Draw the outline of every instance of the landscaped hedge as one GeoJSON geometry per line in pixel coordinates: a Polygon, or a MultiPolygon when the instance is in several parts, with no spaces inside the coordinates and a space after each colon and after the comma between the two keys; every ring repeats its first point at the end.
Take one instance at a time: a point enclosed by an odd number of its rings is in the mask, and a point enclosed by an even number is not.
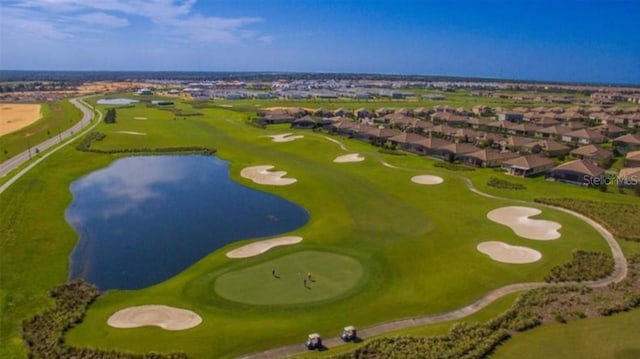
{"type": "Polygon", "coordinates": [[[614,267],[613,257],[609,254],[598,252],[589,252],[581,250],[573,251],[573,257],[571,262],[552,268],[551,273],[545,277],[545,281],[550,282],[577,281],[577,282],[586,281],[591,281],[607,277],[613,273],[614,267]]]}
{"type": "Polygon", "coordinates": [[[564,198],[537,198],[536,202],[557,206],[573,210],[593,219],[603,225],[617,237],[633,241],[640,241],[640,205],[636,204],[621,203],[603,202],[564,198]]]}
{"type": "Polygon", "coordinates": [[[29,358],[94,358],[99,359],[103,358],[130,359],[180,359],[187,358],[185,354],[180,353],[168,354],[160,354],[156,353],[142,354],[121,353],[116,351],[106,351],[88,348],[74,348],[67,345],[64,340],[65,333],[83,320],[88,307],[99,295],[98,288],[81,280],[77,280],[57,287],[50,292],[50,296],[55,300],[55,306],[23,322],[21,326],[21,335],[28,351],[29,358]]]}
{"type": "Polygon", "coordinates": [[[76,146],[76,149],[82,151],[86,151],[90,150],[91,143],[94,141],[101,141],[107,136],[103,133],[99,132],[89,132],[84,138],[81,142],[81,143],[76,146]]]}
{"type": "Polygon", "coordinates": [[[448,170],[457,171],[473,171],[476,169],[462,165],[446,162],[436,162],[433,167],[443,168],[448,170]]]}
{"type": "Polygon", "coordinates": [[[91,143],[94,141],[101,141],[107,136],[103,133],[99,132],[91,132],[85,136],[81,143],[76,146],[76,149],[81,151],[105,154],[110,154],[129,153],[133,154],[148,153],[156,154],[161,153],[181,153],[196,154],[211,155],[215,154],[216,149],[199,146],[163,147],[159,148],[149,148],[145,147],[137,148],[126,148],[102,150],[103,149],[95,149],[91,148],[91,143]]]}
{"type": "Polygon", "coordinates": [[[487,182],[488,187],[489,186],[494,187],[502,189],[521,190],[525,190],[526,186],[523,185],[518,183],[512,182],[506,180],[500,179],[493,177],[491,177],[487,182]]]}

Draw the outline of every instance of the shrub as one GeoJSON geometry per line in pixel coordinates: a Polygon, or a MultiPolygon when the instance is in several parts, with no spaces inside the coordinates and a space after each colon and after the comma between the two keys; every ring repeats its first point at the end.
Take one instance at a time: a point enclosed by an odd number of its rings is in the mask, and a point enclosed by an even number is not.
{"type": "Polygon", "coordinates": [[[575,281],[579,282],[584,281],[590,281],[604,278],[612,274],[614,269],[614,264],[613,257],[609,254],[598,252],[589,252],[581,250],[573,251],[573,257],[571,262],[556,266],[551,269],[551,273],[545,277],[545,281],[550,282],[575,281]]]}
{"type": "Polygon", "coordinates": [[[603,225],[617,237],[633,241],[640,241],[640,221],[636,219],[640,218],[640,205],[627,203],[601,202],[586,200],[563,198],[537,198],[536,202],[557,206],[573,210],[593,219],[603,225]]]}
{"type": "Polygon", "coordinates": [[[491,177],[487,182],[488,187],[489,186],[494,187],[502,189],[521,190],[525,190],[526,186],[523,185],[518,183],[512,182],[506,180],[500,179],[493,177],[491,177]]]}

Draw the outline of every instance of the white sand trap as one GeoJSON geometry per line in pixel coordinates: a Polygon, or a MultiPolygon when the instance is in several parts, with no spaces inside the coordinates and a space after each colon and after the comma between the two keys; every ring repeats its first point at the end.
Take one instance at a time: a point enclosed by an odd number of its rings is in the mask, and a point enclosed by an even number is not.
{"type": "Polygon", "coordinates": [[[260,166],[254,166],[245,168],[241,171],[240,175],[245,178],[252,180],[254,183],[268,185],[289,185],[297,182],[297,179],[291,178],[282,178],[288,173],[284,171],[268,171],[275,166],[267,165],[262,165],[260,166]]]}
{"type": "Polygon", "coordinates": [[[287,133],[283,134],[266,136],[272,138],[273,143],[274,142],[289,142],[305,137],[302,135],[293,135],[290,133],[287,133]]]}
{"type": "Polygon", "coordinates": [[[527,239],[540,240],[553,240],[558,238],[562,235],[558,231],[562,226],[557,222],[545,220],[538,220],[527,218],[538,215],[542,212],[538,209],[529,207],[510,206],[496,209],[491,211],[487,214],[487,218],[493,221],[510,227],[517,235],[527,239]]]}
{"type": "Polygon", "coordinates": [[[147,120],[147,117],[134,117],[135,120],[147,120]]]}
{"type": "Polygon", "coordinates": [[[114,131],[114,133],[127,134],[132,135],[143,136],[147,134],[142,132],[128,131],[114,131]]]}
{"type": "Polygon", "coordinates": [[[520,246],[513,246],[502,242],[494,241],[486,241],[488,242],[483,242],[477,245],[477,250],[484,254],[485,254],[495,261],[506,263],[519,264],[536,262],[542,258],[542,254],[534,249],[520,246]]]}
{"type": "Polygon", "coordinates": [[[353,153],[355,154],[349,154],[336,157],[333,161],[333,162],[337,163],[358,162],[363,161],[366,159],[357,153],[353,153]]]}
{"type": "Polygon", "coordinates": [[[438,176],[428,175],[418,175],[411,178],[411,181],[418,184],[429,185],[434,185],[443,183],[444,179],[438,176]]]}
{"type": "Polygon", "coordinates": [[[126,308],[113,314],[108,318],[107,323],[109,326],[117,328],[133,328],[145,326],[157,326],[166,330],[174,331],[190,329],[197,326],[202,322],[202,318],[193,311],[162,305],[146,305],[126,308]]]}
{"type": "Polygon", "coordinates": [[[275,247],[280,246],[297,244],[303,240],[303,238],[298,236],[286,236],[282,237],[258,241],[246,245],[230,251],[226,253],[226,256],[230,258],[245,258],[255,256],[263,253],[275,247]]]}
{"type": "Polygon", "coordinates": [[[234,106],[232,105],[226,104],[217,105],[220,107],[225,108],[231,108],[234,106]]]}

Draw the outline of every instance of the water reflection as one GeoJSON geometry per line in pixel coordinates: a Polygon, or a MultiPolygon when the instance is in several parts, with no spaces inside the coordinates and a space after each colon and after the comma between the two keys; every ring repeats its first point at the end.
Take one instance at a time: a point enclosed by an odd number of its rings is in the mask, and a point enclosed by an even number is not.
{"type": "Polygon", "coordinates": [[[214,157],[192,156],[130,157],[116,161],[110,167],[95,172],[75,182],[70,186],[75,198],[66,213],[67,220],[79,233],[80,239],[71,256],[71,278],[82,277],[103,289],[133,289],[148,286],[169,278],[221,246],[241,239],[279,234],[298,228],[308,221],[308,216],[304,209],[281,198],[244,187],[230,180],[227,163],[214,157]]]}

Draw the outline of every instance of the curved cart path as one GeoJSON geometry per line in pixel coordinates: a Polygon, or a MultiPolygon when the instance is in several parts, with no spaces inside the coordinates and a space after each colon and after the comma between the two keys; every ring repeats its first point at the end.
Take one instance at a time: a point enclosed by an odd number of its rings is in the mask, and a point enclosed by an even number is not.
{"type": "MultiPolygon", "coordinates": [[[[482,296],[471,304],[450,312],[389,321],[364,328],[358,330],[358,337],[366,338],[397,330],[424,325],[440,323],[464,318],[479,311],[495,301],[509,294],[525,290],[546,287],[561,286],[577,284],[576,282],[553,283],[537,282],[511,284],[498,288],[482,296]]],[[[563,208],[520,200],[516,200],[488,194],[476,189],[470,179],[460,175],[456,175],[465,182],[465,184],[470,191],[482,196],[494,199],[510,201],[556,209],[575,216],[591,226],[599,232],[606,241],[611,249],[615,265],[613,274],[608,277],[599,280],[579,283],[591,287],[602,287],[612,283],[616,283],[624,279],[627,274],[627,262],[621,249],[612,234],[601,225],[589,218],[576,212],[563,208]]],[[[307,348],[303,345],[304,333],[301,333],[301,339],[300,343],[245,355],[240,357],[244,359],[259,359],[282,358],[307,352],[307,348]]],[[[323,345],[328,348],[345,344],[338,336],[339,332],[334,335],[323,340],[323,345]]],[[[399,167],[390,164],[378,158],[382,165],[395,169],[409,171],[420,171],[425,172],[425,170],[399,167]]],[[[336,140],[330,139],[332,141],[344,146],[336,140]]]]}

